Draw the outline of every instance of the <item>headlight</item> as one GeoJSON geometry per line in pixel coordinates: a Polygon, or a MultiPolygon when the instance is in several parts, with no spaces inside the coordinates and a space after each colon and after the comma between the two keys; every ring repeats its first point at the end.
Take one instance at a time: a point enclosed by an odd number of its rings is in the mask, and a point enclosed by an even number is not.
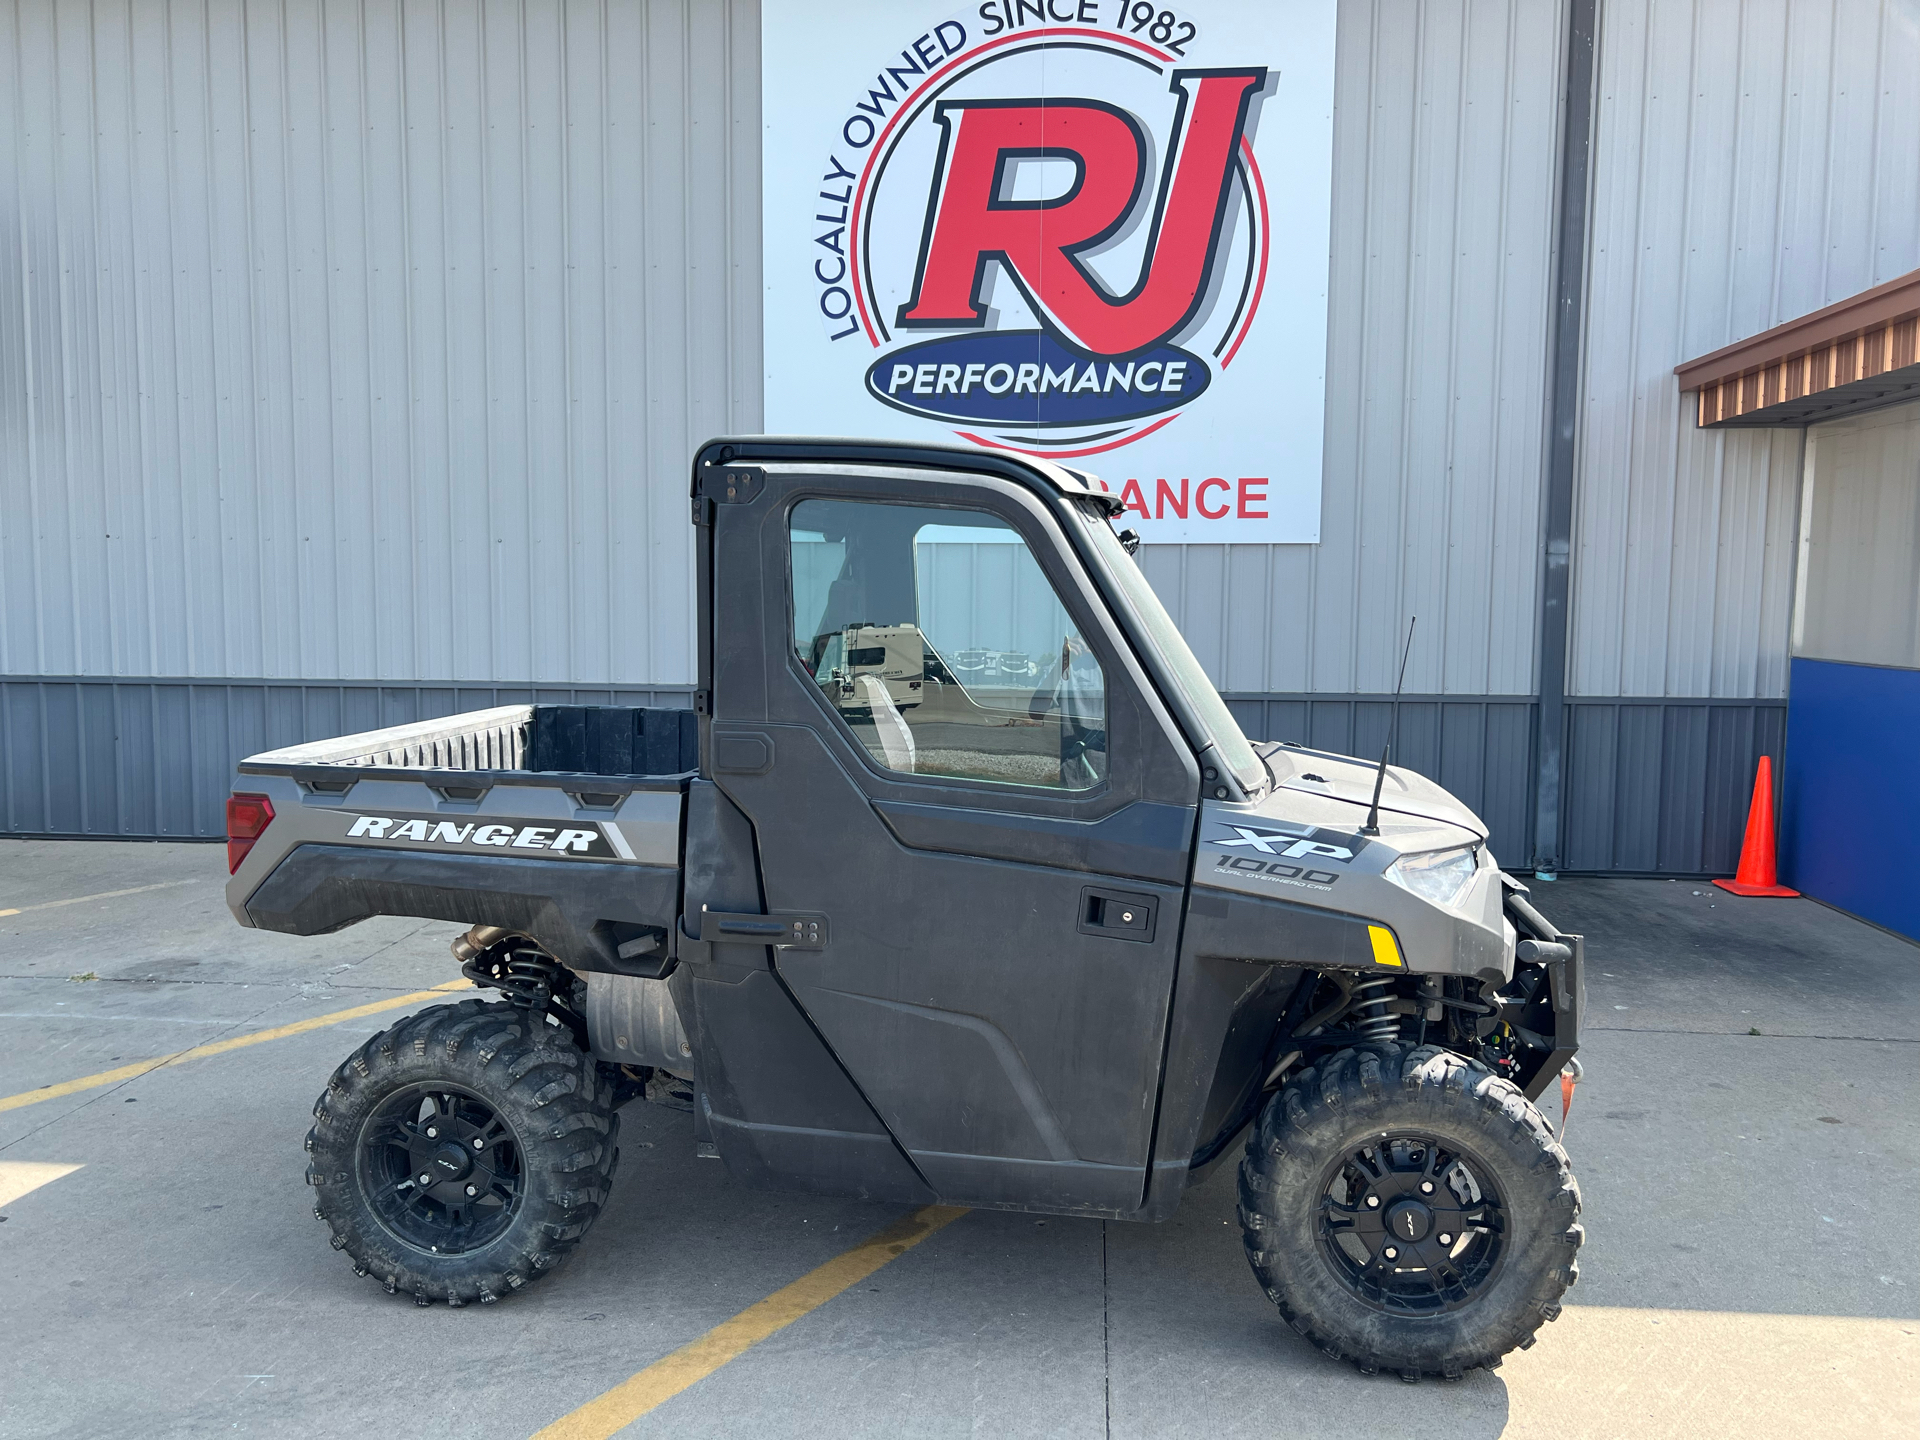
{"type": "Polygon", "coordinates": [[[1386,878],[1424,899],[1439,905],[1452,905],[1477,870],[1477,847],[1469,846],[1448,850],[1405,855],[1394,861],[1385,872],[1386,878]]]}

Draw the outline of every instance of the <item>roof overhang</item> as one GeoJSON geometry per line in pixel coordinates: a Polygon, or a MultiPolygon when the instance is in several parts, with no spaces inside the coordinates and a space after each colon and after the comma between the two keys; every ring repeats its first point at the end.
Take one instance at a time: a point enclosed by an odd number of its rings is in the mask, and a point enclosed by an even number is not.
{"type": "Polygon", "coordinates": [[[1680,390],[1698,392],[1697,424],[1702,427],[1799,426],[1920,396],[1920,269],[1851,298],[1676,367],[1680,390]]]}

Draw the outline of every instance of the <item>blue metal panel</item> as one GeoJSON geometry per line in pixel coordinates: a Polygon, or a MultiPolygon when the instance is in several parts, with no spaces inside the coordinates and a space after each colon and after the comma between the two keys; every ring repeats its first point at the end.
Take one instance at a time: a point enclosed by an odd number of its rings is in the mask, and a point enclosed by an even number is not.
{"type": "Polygon", "coordinates": [[[1920,842],[1911,818],[1920,811],[1920,769],[1913,752],[1920,730],[1920,670],[1794,658],[1791,665],[1781,839],[1781,877],[1786,884],[1899,933],[1920,940],[1920,842]]]}

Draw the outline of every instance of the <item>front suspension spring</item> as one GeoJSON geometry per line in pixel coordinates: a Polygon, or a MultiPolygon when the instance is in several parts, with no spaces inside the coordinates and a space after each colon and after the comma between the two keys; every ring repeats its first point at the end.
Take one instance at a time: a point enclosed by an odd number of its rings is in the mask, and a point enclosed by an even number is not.
{"type": "Polygon", "coordinates": [[[1387,1006],[1393,990],[1393,979],[1385,976],[1363,981],[1354,988],[1351,1004],[1358,1023],[1356,1027],[1364,1040],[1379,1043],[1393,1042],[1399,1038],[1399,1023],[1387,1006]]]}

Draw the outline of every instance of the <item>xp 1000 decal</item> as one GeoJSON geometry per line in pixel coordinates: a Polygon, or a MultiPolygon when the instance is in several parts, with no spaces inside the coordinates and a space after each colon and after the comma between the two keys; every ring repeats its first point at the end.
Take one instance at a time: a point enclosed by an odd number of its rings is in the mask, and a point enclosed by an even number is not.
{"type": "Polygon", "coordinates": [[[1235,878],[1323,891],[1332,890],[1367,841],[1360,835],[1325,828],[1267,820],[1240,822],[1210,817],[1202,821],[1202,843],[1213,855],[1213,864],[1207,872],[1211,884],[1235,878]]]}
{"type": "Polygon", "coordinates": [[[1317,541],[1324,379],[1334,0],[1215,0],[1173,7],[1132,0],[981,0],[969,7],[765,0],[763,46],[766,422],[770,432],[867,434],[953,440],[1047,457],[1094,472],[1125,500],[1146,541],[1317,541]]]}

